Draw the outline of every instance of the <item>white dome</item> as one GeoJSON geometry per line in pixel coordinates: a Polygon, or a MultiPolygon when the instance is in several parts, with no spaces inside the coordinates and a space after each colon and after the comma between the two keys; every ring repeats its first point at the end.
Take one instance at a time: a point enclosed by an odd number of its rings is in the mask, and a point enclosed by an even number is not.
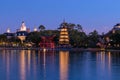
{"type": "Polygon", "coordinates": [[[8,33],[10,33],[10,29],[8,27],[7,32],[8,33]]]}
{"type": "Polygon", "coordinates": [[[34,31],[37,31],[37,28],[35,26],[34,31]]]}
{"type": "Polygon", "coordinates": [[[22,24],[20,28],[20,31],[27,31],[27,29],[24,22],[22,22],[22,24]]]}

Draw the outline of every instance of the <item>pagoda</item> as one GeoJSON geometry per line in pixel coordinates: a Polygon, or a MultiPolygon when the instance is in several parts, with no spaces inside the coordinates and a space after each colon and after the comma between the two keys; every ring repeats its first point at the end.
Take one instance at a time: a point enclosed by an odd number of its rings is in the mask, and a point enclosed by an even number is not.
{"type": "Polygon", "coordinates": [[[69,44],[69,36],[67,27],[64,26],[60,28],[60,34],[59,41],[59,45],[64,46],[68,46],[69,44]]]}

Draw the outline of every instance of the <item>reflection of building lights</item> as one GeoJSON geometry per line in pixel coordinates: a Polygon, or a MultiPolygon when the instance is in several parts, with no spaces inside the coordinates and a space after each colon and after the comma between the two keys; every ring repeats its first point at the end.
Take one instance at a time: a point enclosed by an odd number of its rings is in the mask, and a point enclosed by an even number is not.
{"type": "Polygon", "coordinates": [[[69,52],[67,51],[60,51],[59,54],[59,59],[60,63],[59,61],[60,65],[60,80],[67,80],[68,78],[68,70],[69,56],[69,52]]]}
{"type": "Polygon", "coordinates": [[[101,52],[100,57],[101,57],[101,61],[103,69],[104,69],[105,65],[105,52],[101,52]]]}
{"type": "Polygon", "coordinates": [[[108,52],[108,67],[110,71],[111,61],[111,52],[108,52]]]}
{"type": "Polygon", "coordinates": [[[118,48],[120,45],[118,44],[117,45],[118,48]]]}
{"type": "Polygon", "coordinates": [[[28,70],[30,73],[30,67],[31,55],[31,51],[29,49],[27,55],[28,53],[28,70]]]}
{"type": "Polygon", "coordinates": [[[43,51],[44,49],[44,57],[43,61],[45,62],[43,62],[44,68],[44,80],[46,80],[46,52],[45,54],[46,50],[44,47],[43,51]]]}
{"type": "Polygon", "coordinates": [[[20,57],[20,70],[21,80],[27,80],[25,79],[26,73],[25,74],[26,69],[25,71],[26,67],[25,63],[26,65],[25,60],[25,50],[21,50],[20,57]]]}
{"type": "Polygon", "coordinates": [[[36,60],[36,51],[34,51],[36,50],[32,51],[32,56],[33,68],[33,72],[34,80],[37,80],[35,79],[36,77],[36,63],[37,65],[36,60]]]}
{"type": "Polygon", "coordinates": [[[116,47],[116,44],[113,45],[116,47]]]}
{"type": "MultiPolygon", "coordinates": [[[[9,79],[9,75],[10,75],[10,55],[8,53],[6,57],[7,57],[7,62],[6,61],[7,65],[6,65],[6,68],[7,68],[7,78],[9,79]]],[[[9,53],[9,52],[8,52],[9,53]]]]}
{"type": "Polygon", "coordinates": [[[43,52],[45,53],[46,52],[46,48],[43,48],[43,52]]]}

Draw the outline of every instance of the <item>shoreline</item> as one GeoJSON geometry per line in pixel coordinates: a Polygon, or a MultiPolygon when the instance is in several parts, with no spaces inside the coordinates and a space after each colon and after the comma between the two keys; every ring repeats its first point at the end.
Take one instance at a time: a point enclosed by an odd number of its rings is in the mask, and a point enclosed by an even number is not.
{"type": "Polygon", "coordinates": [[[59,50],[68,51],[114,51],[112,52],[116,51],[120,52],[120,50],[111,49],[97,48],[46,48],[42,49],[44,48],[34,47],[0,47],[0,50],[4,50],[2,49],[7,50],[39,50],[43,51],[45,49],[47,51],[55,50],[56,51],[61,51],[59,50]]]}

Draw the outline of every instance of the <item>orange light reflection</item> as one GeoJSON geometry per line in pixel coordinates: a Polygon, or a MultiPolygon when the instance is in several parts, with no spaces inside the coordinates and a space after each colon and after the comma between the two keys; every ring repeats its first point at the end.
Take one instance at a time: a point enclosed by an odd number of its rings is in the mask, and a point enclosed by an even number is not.
{"type": "Polygon", "coordinates": [[[60,51],[59,54],[59,59],[60,63],[59,61],[60,67],[60,80],[68,80],[68,71],[69,57],[69,51],[60,51]]]}
{"type": "Polygon", "coordinates": [[[25,57],[25,50],[21,50],[20,55],[20,72],[21,80],[26,80],[26,72],[25,74],[26,70],[25,67],[26,69],[25,57]]]}

